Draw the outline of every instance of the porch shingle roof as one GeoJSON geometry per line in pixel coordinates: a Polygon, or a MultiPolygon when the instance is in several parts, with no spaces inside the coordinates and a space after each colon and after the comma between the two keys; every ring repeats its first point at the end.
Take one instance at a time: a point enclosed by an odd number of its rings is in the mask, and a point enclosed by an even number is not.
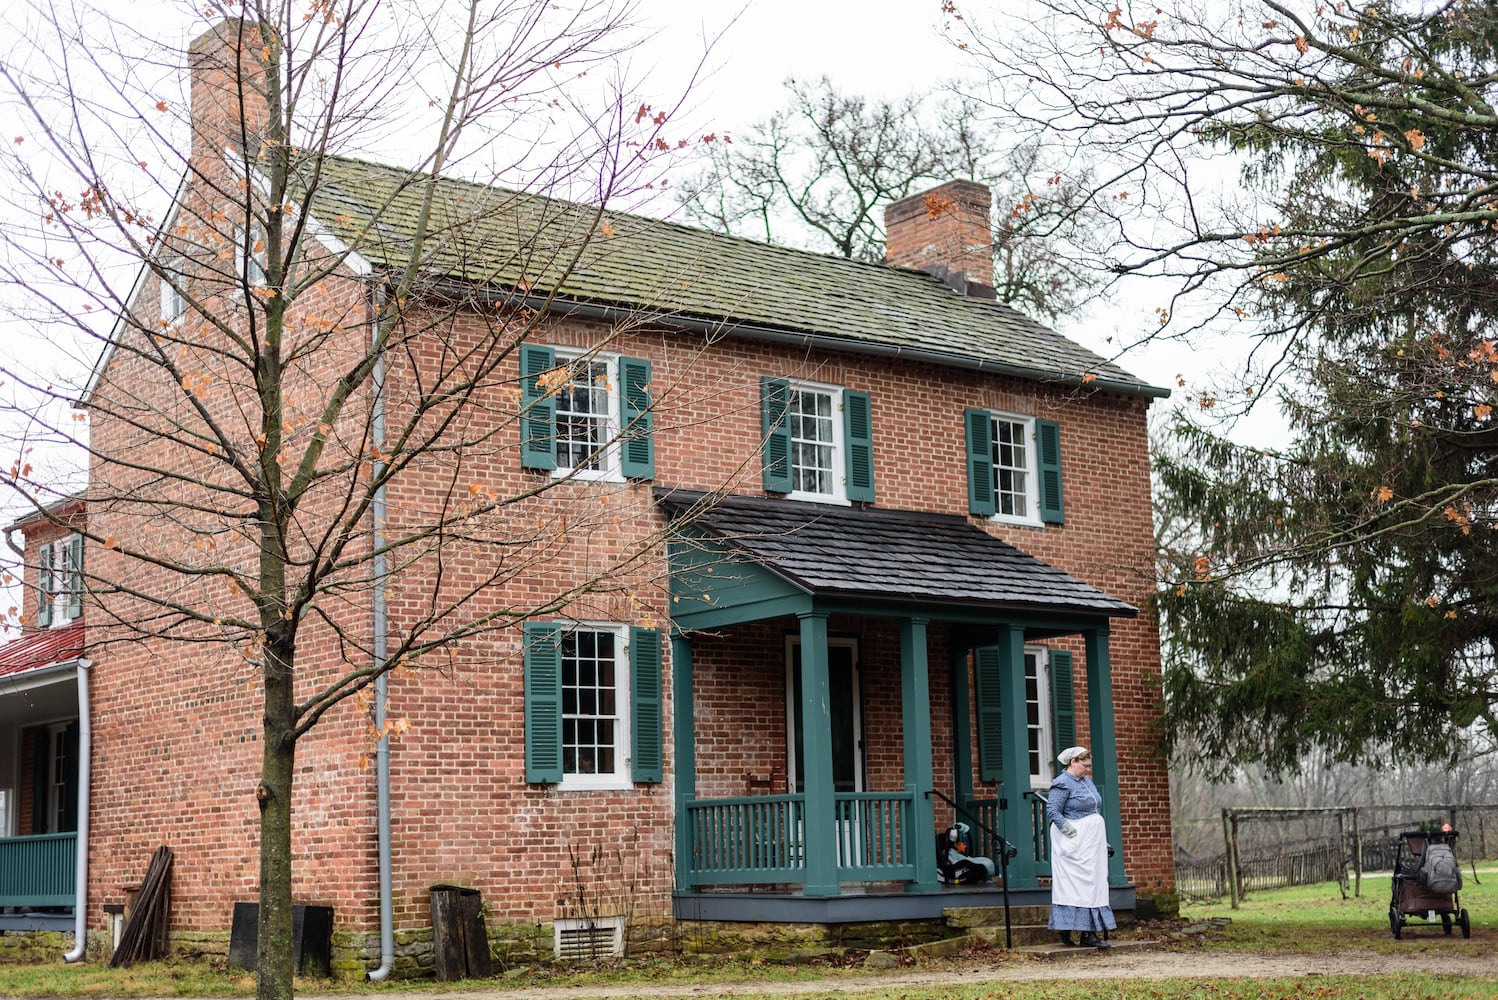
{"type": "Polygon", "coordinates": [[[769,570],[814,594],[958,603],[1050,612],[1079,612],[1109,617],[1135,617],[1138,609],[989,534],[964,517],[916,511],[835,506],[759,496],[730,495],[716,496],[697,491],[657,488],[656,499],[674,515],[690,514],[690,524],[749,556],[769,570]]]}

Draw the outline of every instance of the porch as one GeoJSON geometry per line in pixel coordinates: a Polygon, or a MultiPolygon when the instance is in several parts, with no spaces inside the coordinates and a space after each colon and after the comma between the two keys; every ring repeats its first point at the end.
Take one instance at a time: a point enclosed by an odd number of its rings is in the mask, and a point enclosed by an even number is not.
{"type": "Polygon", "coordinates": [[[1118,849],[1109,871],[1116,908],[1133,909],[1135,892],[1126,880],[1118,804],[1108,651],[1108,620],[1135,610],[991,536],[964,518],[899,511],[828,507],[755,497],[727,497],[705,505],[700,494],[662,493],[662,505],[682,516],[672,548],[673,637],[672,660],[677,805],[675,914],[679,919],[840,922],[936,918],[947,907],[1002,905],[1002,886],[947,886],[937,880],[937,833],[958,818],[972,827],[972,854],[999,859],[1002,840],[1015,849],[1007,873],[1011,905],[1049,904],[1049,858],[1043,799],[1031,790],[1050,781],[1055,741],[1076,742],[1072,654],[1085,662],[1087,721],[1110,840],[1118,849]],[[698,701],[711,706],[710,717],[699,717],[698,701]]]}
{"type": "Polygon", "coordinates": [[[62,833],[0,838],[0,930],[70,930],[75,922],[72,910],[76,903],[77,833],[62,833]]]}

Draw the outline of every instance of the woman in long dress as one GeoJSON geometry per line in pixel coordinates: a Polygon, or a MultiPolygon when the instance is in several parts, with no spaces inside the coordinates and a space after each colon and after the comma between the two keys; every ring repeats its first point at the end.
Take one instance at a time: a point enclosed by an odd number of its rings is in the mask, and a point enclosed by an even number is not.
{"type": "Polygon", "coordinates": [[[1070,747],[1057,756],[1064,769],[1051,784],[1047,804],[1051,846],[1052,894],[1049,928],[1060,932],[1062,944],[1104,948],[1109,945],[1098,933],[1117,927],[1109,901],[1107,874],[1108,847],[1104,822],[1100,814],[1101,797],[1091,777],[1092,756],[1086,747],[1070,747]],[[1072,931],[1081,931],[1080,941],[1073,942],[1072,931]]]}

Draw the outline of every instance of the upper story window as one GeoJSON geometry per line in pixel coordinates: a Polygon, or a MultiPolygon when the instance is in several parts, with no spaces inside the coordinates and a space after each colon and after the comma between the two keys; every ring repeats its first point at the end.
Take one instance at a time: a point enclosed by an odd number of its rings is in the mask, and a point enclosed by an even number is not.
{"type": "Polygon", "coordinates": [[[520,351],[522,390],[521,435],[523,467],[566,475],[603,479],[652,478],[654,474],[650,361],[616,355],[524,344],[520,351]]]}
{"type": "Polygon", "coordinates": [[[555,406],[555,436],[556,472],[560,474],[572,471],[597,475],[619,478],[617,438],[619,423],[619,405],[617,359],[606,355],[575,355],[558,351],[557,357],[563,368],[555,406]]]}
{"type": "Polygon", "coordinates": [[[42,545],[38,553],[38,624],[42,627],[52,627],[64,625],[80,617],[82,613],[83,536],[74,534],[42,545]]]}
{"type": "Polygon", "coordinates": [[[243,228],[237,229],[235,234],[236,274],[248,288],[266,285],[267,248],[266,238],[263,230],[257,225],[253,225],[247,231],[243,228]]]}
{"type": "Polygon", "coordinates": [[[178,258],[170,258],[163,263],[163,269],[159,278],[160,284],[160,308],[162,327],[168,327],[180,323],[186,312],[186,301],[179,290],[181,286],[182,260],[178,258]]]}
{"type": "Polygon", "coordinates": [[[1064,523],[1059,426],[1054,421],[971,408],[965,412],[965,423],[969,508],[972,514],[1023,524],[1064,523]]]}
{"type": "Polygon", "coordinates": [[[833,386],[768,377],[761,379],[764,489],[798,499],[837,503],[874,502],[874,483],[871,404],[869,394],[833,386]]]}

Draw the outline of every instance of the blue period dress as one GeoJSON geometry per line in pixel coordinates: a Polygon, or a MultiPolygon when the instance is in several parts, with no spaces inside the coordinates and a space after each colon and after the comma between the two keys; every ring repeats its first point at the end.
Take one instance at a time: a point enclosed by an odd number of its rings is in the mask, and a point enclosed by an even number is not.
{"type": "Polygon", "coordinates": [[[1064,772],[1052,782],[1048,795],[1047,816],[1049,821],[1052,877],[1052,902],[1048,927],[1053,930],[1100,932],[1117,928],[1110,904],[1107,871],[1107,842],[1104,822],[1099,812],[1101,797],[1093,780],[1064,772]],[[1065,837],[1060,828],[1069,821],[1077,831],[1076,837],[1065,837]]]}

